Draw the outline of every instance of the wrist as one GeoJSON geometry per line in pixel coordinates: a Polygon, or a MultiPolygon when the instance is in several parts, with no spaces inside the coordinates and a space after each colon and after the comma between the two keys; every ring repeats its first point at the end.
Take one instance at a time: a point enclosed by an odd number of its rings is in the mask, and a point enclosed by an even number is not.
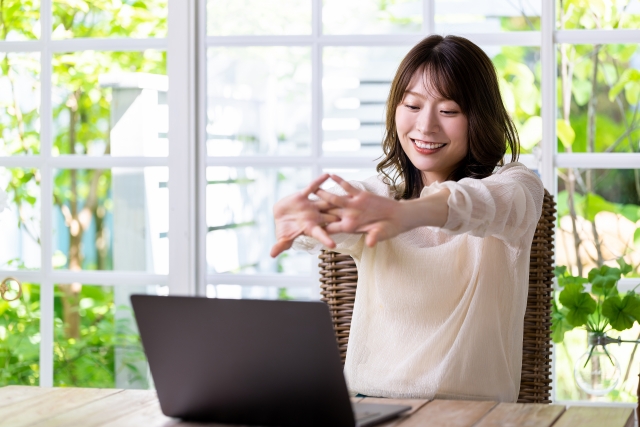
{"type": "Polygon", "coordinates": [[[443,227],[446,223],[448,219],[448,198],[450,194],[450,190],[445,188],[438,192],[421,198],[401,202],[402,210],[401,214],[403,223],[407,226],[406,230],[424,226],[430,226],[443,227]]]}

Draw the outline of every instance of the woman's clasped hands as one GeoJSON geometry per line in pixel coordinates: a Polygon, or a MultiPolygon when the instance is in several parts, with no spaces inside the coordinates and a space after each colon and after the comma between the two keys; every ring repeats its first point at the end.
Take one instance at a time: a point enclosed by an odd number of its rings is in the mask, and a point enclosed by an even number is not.
{"type": "Polygon", "coordinates": [[[340,233],[366,233],[365,242],[370,248],[380,241],[391,238],[413,227],[410,218],[403,214],[407,204],[391,199],[379,196],[367,191],[356,188],[337,175],[323,174],[312,182],[307,188],[282,199],[274,205],[274,216],[276,228],[276,243],[271,250],[271,256],[274,257],[291,247],[295,238],[301,235],[313,237],[328,248],[335,248],[335,243],[329,235],[340,233]],[[336,182],[347,193],[343,195],[334,194],[319,188],[329,178],[336,182]],[[311,199],[313,193],[317,198],[311,199]]]}

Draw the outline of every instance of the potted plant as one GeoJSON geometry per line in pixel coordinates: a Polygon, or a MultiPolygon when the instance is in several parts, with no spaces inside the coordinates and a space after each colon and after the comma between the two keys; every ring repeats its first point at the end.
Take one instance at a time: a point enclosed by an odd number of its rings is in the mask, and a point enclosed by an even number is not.
{"type": "Polygon", "coordinates": [[[620,366],[616,359],[607,349],[607,345],[613,343],[630,342],[608,336],[609,331],[622,331],[632,328],[636,321],[640,322],[640,297],[634,289],[622,294],[618,291],[618,282],[621,277],[631,272],[633,268],[621,258],[617,260],[618,268],[605,265],[591,270],[586,278],[571,275],[565,266],[560,266],[555,269],[557,280],[557,287],[552,307],[552,339],[556,344],[563,341],[565,332],[577,328],[584,328],[588,333],[588,349],[576,362],[574,368],[574,376],[578,386],[588,393],[595,395],[605,395],[616,387],[620,379],[620,366]],[[588,284],[592,285],[587,289],[588,284]]]}

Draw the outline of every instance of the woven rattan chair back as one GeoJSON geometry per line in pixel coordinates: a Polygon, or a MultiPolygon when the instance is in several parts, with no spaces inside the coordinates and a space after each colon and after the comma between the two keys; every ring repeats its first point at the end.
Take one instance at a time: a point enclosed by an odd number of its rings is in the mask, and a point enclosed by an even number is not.
{"type": "MultiPolygon", "coordinates": [[[[550,335],[553,282],[554,231],[555,219],[555,203],[553,197],[545,190],[542,213],[533,239],[530,258],[529,286],[527,305],[524,321],[522,370],[518,403],[550,403],[551,379],[551,340],[550,335]]],[[[329,305],[342,361],[345,360],[356,293],[358,274],[354,260],[349,256],[330,251],[323,251],[320,256],[321,288],[322,300],[329,305]]]]}

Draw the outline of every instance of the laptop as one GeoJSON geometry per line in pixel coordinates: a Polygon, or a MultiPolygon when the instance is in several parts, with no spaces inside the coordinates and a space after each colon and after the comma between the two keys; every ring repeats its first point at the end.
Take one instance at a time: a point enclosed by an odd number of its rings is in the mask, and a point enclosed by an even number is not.
{"type": "Polygon", "coordinates": [[[322,426],[343,427],[370,426],[395,417],[411,408],[403,405],[352,403],[349,397],[328,307],[321,302],[209,299],[211,298],[132,295],[131,299],[142,341],[163,413],[168,416],[191,421],[270,426],[322,426]]]}

